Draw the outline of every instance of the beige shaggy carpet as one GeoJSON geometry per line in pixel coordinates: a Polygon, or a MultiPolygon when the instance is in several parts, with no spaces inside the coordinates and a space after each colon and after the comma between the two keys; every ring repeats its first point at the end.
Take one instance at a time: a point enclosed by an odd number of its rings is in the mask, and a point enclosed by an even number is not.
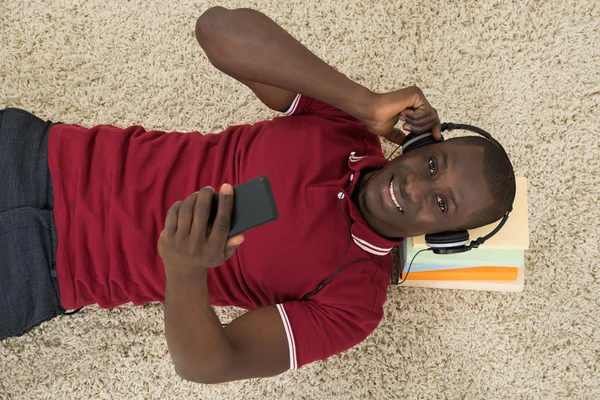
{"type": "MultiPolygon", "coordinates": [[[[600,4],[597,0],[565,1],[456,1],[426,0],[319,1],[239,0],[220,3],[228,7],[249,6],[265,12],[332,65],[373,90],[384,91],[415,84],[423,89],[444,120],[475,124],[492,131],[507,148],[518,174],[528,177],[531,245],[526,257],[526,287],[521,295],[390,287],[384,321],[368,339],[348,352],[275,378],[209,386],[182,382],[172,368],[163,334],[162,305],[101,310],[91,307],[71,318],[58,318],[25,336],[0,343],[0,399],[594,399],[600,398],[600,259],[598,234],[600,215],[600,4]]],[[[244,87],[212,68],[192,36],[196,17],[215,2],[165,0],[0,0],[0,107],[22,107],[48,119],[88,125],[108,123],[124,126],[135,124],[166,130],[216,132],[230,124],[250,122],[273,117],[244,87]]],[[[226,321],[241,311],[220,310],[226,321]]]]}

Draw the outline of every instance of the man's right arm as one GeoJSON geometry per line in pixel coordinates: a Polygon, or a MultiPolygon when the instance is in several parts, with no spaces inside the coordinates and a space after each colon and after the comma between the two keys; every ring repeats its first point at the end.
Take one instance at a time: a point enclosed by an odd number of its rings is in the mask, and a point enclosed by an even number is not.
{"type": "Polygon", "coordinates": [[[343,111],[363,122],[370,132],[383,136],[399,144],[404,137],[394,127],[402,118],[404,130],[416,133],[433,132],[434,137],[441,138],[440,122],[436,111],[429,103],[420,89],[413,86],[387,93],[375,93],[348,78],[323,61],[268,17],[257,11],[249,9],[228,10],[222,7],[213,7],[202,14],[196,24],[196,38],[215,67],[250,87],[263,102],[272,109],[283,111],[291,104],[295,96],[299,94],[319,100],[343,111]]]}
{"type": "Polygon", "coordinates": [[[260,12],[249,9],[228,10],[222,7],[213,7],[202,14],[196,24],[196,38],[211,62],[216,68],[249,86],[268,107],[282,112],[290,105],[298,93],[322,101],[340,109],[359,119],[370,118],[373,105],[374,93],[340,73],[319,58],[272,20],[260,12]]]}

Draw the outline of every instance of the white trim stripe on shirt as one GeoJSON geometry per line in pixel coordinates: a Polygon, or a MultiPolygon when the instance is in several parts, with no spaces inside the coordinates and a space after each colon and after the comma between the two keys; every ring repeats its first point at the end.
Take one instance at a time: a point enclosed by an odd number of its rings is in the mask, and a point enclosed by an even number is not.
{"type": "Polygon", "coordinates": [[[389,252],[393,249],[391,248],[382,248],[375,246],[364,240],[359,238],[354,235],[352,235],[352,237],[355,243],[362,249],[372,254],[383,256],[389,254],[389,252]]]}
{"type": "Polygon", "coordinates": [[[289,349],[290,369],[293,370],[297,369],[297,362],[296,353],[295,342],[293,334],[290,323],[284,308],[283,304],[278,304],[276,305],[282,319],[287,336],[289,349]]]}
{"type": "Polygon", "coordinates": [[[284,114],[287,116],[288,116],[294,113],[295,112],[299,102],[301,96],[302,95],[298,94],[297,95],[292,103],[288,109],[284,114]]]}
{"type": "Polygon", "coordinates": [[[355,162],[357,162],[366,157],[368,156],[355,156],[356,152],[354,151],[350,153],[350,158],[349,156],[350,161],[355,162]]]}

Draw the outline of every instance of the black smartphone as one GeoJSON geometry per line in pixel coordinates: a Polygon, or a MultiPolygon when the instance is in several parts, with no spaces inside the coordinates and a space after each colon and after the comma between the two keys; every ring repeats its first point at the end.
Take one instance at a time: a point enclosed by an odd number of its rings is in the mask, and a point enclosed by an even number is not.
{"type": "MultiPolygon", "coordinates": [[[[279,219],[279,214],[269,181],[266,176],[260,176],[233,187],[234,201],[231,225],[228,238],[244,232],[248,230],[279,219]]],[[[216,216],[218,205],[218,194],[214,194],[209,224],[212,224],[216,216]]]]}

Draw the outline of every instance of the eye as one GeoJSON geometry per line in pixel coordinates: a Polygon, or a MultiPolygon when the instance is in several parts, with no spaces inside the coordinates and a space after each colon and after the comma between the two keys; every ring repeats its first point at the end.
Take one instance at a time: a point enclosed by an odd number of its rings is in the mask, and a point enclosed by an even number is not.
{"type": "Polygon", "coordinates": [[[437,168],[436,167],[436,163],[434,159],[432,158],[430,158],[428,164],[430,175],[431,176],[435,173],[437,168]]]}
{"type": "Polygon", "coordinates": [[[442,212],[445,212],[446,210],[446,204],[444,200],[439,196],[436,196],[437,200],[438,207],[439,207],[442,212]]]}

